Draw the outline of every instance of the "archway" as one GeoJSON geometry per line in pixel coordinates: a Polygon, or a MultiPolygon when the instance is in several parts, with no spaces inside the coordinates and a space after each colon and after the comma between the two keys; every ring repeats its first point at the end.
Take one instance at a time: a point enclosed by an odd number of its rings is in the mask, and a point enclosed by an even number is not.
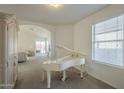
{"type": "Polygon", "coordinates": [[[28,56],[33,56],[39,54],[43,55],[41,56],[47,55],[45,56],[50,56],[51,52],[50,53],[51,45],[51,32],[46,29],[36,25],[20,25],[19,28],[20,26],[20,30],[18,34],[18,52],[21,53],[23,52],[28,53],[28,56]]]}

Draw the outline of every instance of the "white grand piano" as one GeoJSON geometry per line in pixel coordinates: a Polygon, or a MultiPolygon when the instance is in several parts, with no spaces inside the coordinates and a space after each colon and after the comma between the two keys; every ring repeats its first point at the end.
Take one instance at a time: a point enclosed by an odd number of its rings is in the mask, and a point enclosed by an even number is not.
{"type": "Polygon", "coordinates": [[[47,73],[47,88],[50,88],[51,78],[51,71],[62,71],[63,72],[63,76],[62,81],[65,81],[66,77],[66,70],[71,67],[74,67],[78,65],[80,66],[80,74],[82,79],[83,77],[83,73],[85,70],[84,71],[85,63],[85,59],[84,55],[78,52],[67,48],[59,45],[56,46],[59,48],[61,48],[66,50],[70,52],[70,54],[69,54],[64,57],[55,59],[56,60],[49,60],[43,63],[42,66],[42,67],[44,70],[42,73],[42,80],[44,80],[44,71],[48,72],[47,73]]]}

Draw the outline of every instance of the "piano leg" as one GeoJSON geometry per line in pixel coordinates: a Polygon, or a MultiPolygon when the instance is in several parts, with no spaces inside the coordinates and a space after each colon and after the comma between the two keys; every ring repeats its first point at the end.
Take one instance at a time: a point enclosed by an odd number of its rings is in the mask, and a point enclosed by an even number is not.
{"type": "Polygon", "coordinates": [[[66,71],[64,69],[63,74],[62,82],[63,81],[65,81],[66,77],[66,71]]]}
{"type": "Polygon", "coordinates": [[[51,78],[51,72],[49,71],[47,71],[47,88],[50,88],[51,78]]]}
{"type": "Polygon", "coordinates": [[[80,73],[81,77],[82,79],[83,77],[83,65],[81,65],[80,73]]]}

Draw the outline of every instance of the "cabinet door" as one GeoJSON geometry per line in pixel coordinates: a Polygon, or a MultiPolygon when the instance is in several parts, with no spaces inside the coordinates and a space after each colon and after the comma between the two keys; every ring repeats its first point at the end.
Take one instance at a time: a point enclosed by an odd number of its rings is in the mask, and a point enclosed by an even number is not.
{"type": "Polygon", "coordinates": [[[7,44],[8,46],[7,42],[7,38],[6,40],[7,34],[6,33],[6,29],[7,25],[6,27],[6,22],[1,21],[0,24],[0,71],[1,69],[0,74],[1,80],[0,81],[1,87],[0,88],[6,88],[8,83],[7,78],[8,74],[7,70],[8,66],[8,61],[7,63],[8,59],[7,61],[8,57],[7,59],[8,54],[7,51],[8,49],[7,44]]]}
{"type": "Polygon", "coordinates": [[[14,82],[15,82],[18,76],[18,50],[17,52],[18,48],[17,46],[18,36],[18,32],[16,26],[16,24],[13,24],[14,28],[14,82]]]}
{"type": "Polygon", "coordinates": [[[3,74],[2,71],[2,59],[1,61],[2,55],[2,50],[1,52],[2,44],[2,26],[3,26],[1,22],[0,23],[0,89],[2,86],[2,82],[3,84],[2,79],[3,74]]]}
{"type": "Polygon", "coordinates": [[[7,80],[8,88],[11,87],[13,87],[14,81],[14,64],[15,66],[14,59],[15,59],[14,56],[15,55],[14,52],[15,54],[14,49],[14,45],[15,47],[14,42],[14,37],[15,27],[13,23],[9,23],[11,24],[8,24],[7,35],[7,42],[8,46],[7,44],[8,50],[7,48],[8,57],[7,55],[8,59],[7,63],[8,61],[7,74],[7,80]]]}

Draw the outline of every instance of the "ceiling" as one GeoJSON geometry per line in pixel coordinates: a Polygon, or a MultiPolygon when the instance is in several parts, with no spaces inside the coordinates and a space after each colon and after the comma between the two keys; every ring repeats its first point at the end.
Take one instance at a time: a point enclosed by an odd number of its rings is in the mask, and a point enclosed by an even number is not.
{"type": "Polygon", "coordinates": [[[0,12],[5,12],[12,13],[16,14],[18,18],[23,20],[35,22],[47,24],[54,25],[71,24],[77,22],[93,13],[100,10],[101,9],[109,5],[101,4],[65,4],[62,6],[58,8],[56,8],[52,7],[47,4],[17,4],[19,5],[15,4],[11,4],[13,5],[0,5],[0,12]]]}

